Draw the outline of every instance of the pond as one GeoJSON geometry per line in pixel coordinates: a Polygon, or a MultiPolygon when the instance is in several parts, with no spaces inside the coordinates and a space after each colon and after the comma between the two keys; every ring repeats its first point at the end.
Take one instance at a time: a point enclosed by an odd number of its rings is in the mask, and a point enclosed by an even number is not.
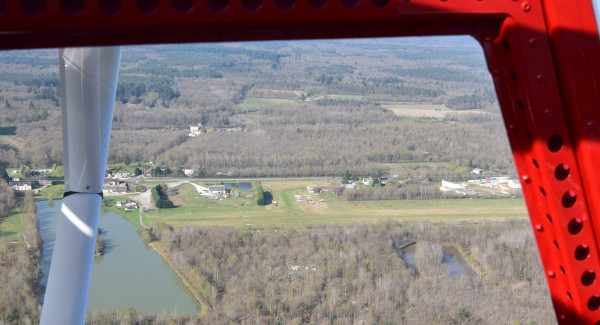
{"type": "Polygon", "coordinates": [[[456,248],[449,246],[444,246],[443,249],[444,255],[444,259],[448,267],[448,275],[452,278],[458,278],[463,276],[467,276],[471,279],[477,278],[477,275],[456,248]]]}
{"type": "MultiPolygon", "coordinates": [[[[101,211],[99,225],[106,239],[106,255],[95,257],[93,266],[88,304],[88,310],[98,309],[105,309],[111,311],[126,307],[152,315],[167,313],[175,315],[194,315],[199,313],[199,309],[193,296],[177,275],[162,259],[155,251],[144,245],[141,238],[137,235],[135,226],[119,215],[112,212],[101,211]]],[[[62,201],[38,201],[37,206],[40,223],[40,232],[44,241],[43,252],[43,260],[41,264],[43,274],[42,285],[46,285],[62,201]]]]}
{"type": "MultiPolygon", "coordinates": [[[[469,279],[477,279],[478,277],[457,249],[450,246],[444,246],[442,249],[444,257],[444,262],[447,266],[447,275],[454,280],[463,276],[468,276],[469,279]]],[[[415,269],[415,254],[416,244],[411,244],[401,249],[401,255],[403,260],[410,269],[419,271],[415,269]]]]}
{"type": "Polygon", "coordinates": [[[234,187],[240,190],[251,190],[252,188],[252,184],[247,182],[244,182],[240,183],[224,183],[223,185],[226,187],[234,187]]]}

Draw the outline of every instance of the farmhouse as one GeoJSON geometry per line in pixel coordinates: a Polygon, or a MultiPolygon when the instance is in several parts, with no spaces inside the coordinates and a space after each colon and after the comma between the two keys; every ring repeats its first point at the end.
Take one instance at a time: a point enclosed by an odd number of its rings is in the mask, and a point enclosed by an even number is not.
{"type": "Polygon", "coordinates": [[[190,176],[193,175],[194,171],[194,169],[190,168],[183,168],[183,171],[186,176],[190,176]]]}
{"type": "Polygon", "coordinates": [[[190,125],[190,131],[188,135],[188,137],[195,137],[201,134],[202,132],[202,125],[203,124],[199,123],[196,125],[190,125]]]}
{"type": "Polygon", "coordinates": [[[127,184],[119,182],[117,179],[111,178],[105,178],[104,180],[104,184],[103,193],[107,194],[108,193],[126,193],[128,190],[127,184]]]}
{"type": "Polygon", "coordinates": [[[359,182],[357,181],[347,184],[344,184],[344,187],[347,189],[358,189],[359,187],[359,182]]]}
{"type": "Polygon", "coordinates": [[[133,176],[134,175],[130,172],[128,171],[119,171],[114,174],[114,178],[122,179],[123,178],[129,178],[133,176]]]}
{"type": "Polygon", "coordinates": [[[118,180],[114,178],[109,177],[104,179],[104,186],[114,186],[119,184],[119,182],[118,180]]]}
{"type": "Polygon", "coordinates": [[[126,210],[130,210],[137,209],[138,207],[136,202],[131,200],[125,200],[123,201],[117,201],[116,204],[117,207],[122,207],[126,210]]]}
{"type": "Polygon", "coordinates": [[[209,192],[210,194],[219,195],[224,195],[226,194],[226,190],[224,185],[210,185],[209,188],[209,192]]]}
{"type": "Polygon", "coordinates": [[[31,182],[10,182],[9,185],[10,186],[14,189],[20,191],[28,190],[32,190],[32,186],[31,182]]]}

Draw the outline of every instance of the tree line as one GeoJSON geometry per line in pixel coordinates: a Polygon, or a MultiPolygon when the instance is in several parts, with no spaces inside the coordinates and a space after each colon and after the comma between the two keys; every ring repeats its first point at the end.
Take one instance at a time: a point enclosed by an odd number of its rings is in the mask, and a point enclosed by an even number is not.
{"type": "Polygon", "coordinates": [[[165,189],[166,185],[161,185],[159,184],[157,185],[151,189],[151,196],[153,200],[156,207],[160,209],[163,208],[173,208],[174,206],[173,201],[169,200],[167,194],[165,193],[165,189]]]}

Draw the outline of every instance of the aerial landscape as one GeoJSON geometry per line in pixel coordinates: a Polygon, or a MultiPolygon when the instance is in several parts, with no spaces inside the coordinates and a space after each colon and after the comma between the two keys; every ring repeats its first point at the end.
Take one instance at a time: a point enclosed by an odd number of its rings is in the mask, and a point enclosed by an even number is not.
{"type": "MultiPolygon", "coordinates": [[[[86,323],[94,324],[552,324],[556,321],[492,81],[480,46],[472,38],[452,37],[134,46],[123,47],[86,323]]],[[[0,51],[0,298],[0,324],[31,324],[39,321],[64,188],[60,87],[56,50],[0,51]]]]}

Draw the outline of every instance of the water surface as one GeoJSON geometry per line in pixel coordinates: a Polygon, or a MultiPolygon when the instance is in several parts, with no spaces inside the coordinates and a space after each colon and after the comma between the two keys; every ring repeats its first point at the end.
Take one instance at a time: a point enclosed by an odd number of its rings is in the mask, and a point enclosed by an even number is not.
{"type": "MultiPolygon", "coordinates": [[[[93,266],[88,304],[88,311],[94,309],[105,309],[111,311],[122,308],[131,308],[149,314],[157,314],[168,313],[182,315],[193,315],[198,314],[199,310],[192,295],[173,270],[169,268],[155,251],[145,246],[136,232],[136,227],[121,216],[112,212],[101,211],[99,225],[106,239],[107,248],[105,256],[95,257],[93,266]]],[[[61,200],[37,202],[38,215],[40,220],[40,232],[44,242],[42,268],[43,275],[42,284],[46,285],[62,201],[61,200]]]]}

